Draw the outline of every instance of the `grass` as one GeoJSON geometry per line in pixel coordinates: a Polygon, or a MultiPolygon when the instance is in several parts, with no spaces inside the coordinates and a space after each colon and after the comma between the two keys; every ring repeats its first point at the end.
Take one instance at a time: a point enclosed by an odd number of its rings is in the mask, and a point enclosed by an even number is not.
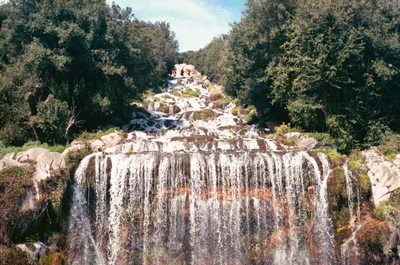
{"type": "Polygon", "coordinates": [[[391,133],[393,134],[389,134],[383,138],[379,146],[378,145],[378,150],[389,160],[394,160],[399,153],[400,155],[400,134],[395,134],[391,133]]]}
{"type": "Polygon", "coordinates": [[[183,98],[188,98],[186,97],[193,98],[200,97],[200,95],[199,91],[194,89],[188,88],[185,90],[184,90],[181,96],[183,98]]]}
{"type": "Polygon", "coordinates": [[[205,109],[203,110],[202,110],[194,112],[194,117],[193,115],[194,120],[200,120],[207,121],[215,118],[219,115],[211,109],[205,109]]]}
{"type": "Polygon", "coordinates": [[[120,129],[115,127],[105,130],[101,130],[94,132],[88,132],[86,131],[84,132],[75,139],[78,140],[79,140],[84,142],[92,140],[99,139],[104,136],[114,132],[116,132],[120,134],[121,134],[125,133],[120,129]]]}
{"type": "Polygon", "coordinates": [[[60,153],[64,151],[68,146],[69,145],[49,145],[46,143],[40,144],[42,143],[31,141],[26,143],[22,146],[6,146],[0,142],[0,159],[2,159],[6,154],[11,153],[15,153],[28,150],[36,147],[40,147],[45,148],[53,152],[58,152],[60,153]]]}

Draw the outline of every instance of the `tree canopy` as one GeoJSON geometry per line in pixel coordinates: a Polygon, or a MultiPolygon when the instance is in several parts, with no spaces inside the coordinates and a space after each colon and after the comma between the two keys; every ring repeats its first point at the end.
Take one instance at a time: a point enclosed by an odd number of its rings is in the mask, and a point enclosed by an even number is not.
{"type": "Polygon", "coordinates": [[[158,89],[167,77],[175,62],[178,46],[175,36],[167,23],[161,22],[154,24],[140,21],[135,18],[130,8],[122,9],[116,5],[108,6],[104,0],[42,0],[38,1],[20,0],[12,0],[0,7],[0,139],[7,144],[21,144],[29,139],[51,142],[64,142],[69,123],[76,123],[72,127],[89,130],[109,124],[121,124],[129,115],[129,104],[131,100],[138,97],[147,89],[158,89]]]}
{"type": "MultiPolygon", "coordinates": [[[[339,149],[344,150],[376,144],[384,134],[391,131],[400,132],[400,2],[396,0],[325,0],[321,1],[313,0],[248,0],[241,20],[233,25],[230,33],[225,38],[225,49],[219,49],[218,58],[223,58],[224,66],[214,68],[208,67],[211,71],[210,75],[224,76],[223,80],[228,93],[241,99],[243,103],[255,106],[262,121],[289,122],[296,128],[310,132],[328,132],[336,139],[339,149]]],[[[207,57],[214,52],[206,49],[190,55],[193,59],[200,56],[202,65],[215,64],[207,57]]]]}

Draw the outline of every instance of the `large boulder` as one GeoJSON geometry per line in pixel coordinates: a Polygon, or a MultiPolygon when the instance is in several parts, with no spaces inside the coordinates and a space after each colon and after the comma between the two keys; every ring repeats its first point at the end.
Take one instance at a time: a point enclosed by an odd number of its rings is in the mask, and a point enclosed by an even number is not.
{"type": "Polygon", "coordinates": [[[55,152],[43,152],[37,157],[36,162],[36,170],[34,176],[34,180],[39,181],[44,180],[50,177],[53,173],[57,173],[66,168],[66,164],[65,159],[62,154],[55,152]]]}
{"type": "Polygon", "coordinates": [[[38,156],[46,152],[50,152],[49,150],[44,148],[38,147],[34,148],[33,148],[26,151],[18,152],[15,157],[15,160],[19,162],[23,162],[36,161],[38,156]]]}
{"type": "Polygon", "coordinates": [[[368,169],[368,176],[370,180],[372,187],[373,199],[376,206],[381,202],[388,201],[392,192],[400,188],[400,158],[398,157],[393,161],[389,161],[375,149],[374,148],[367,150],[362,152],[365,158],[368,169]]]}
{"type": "Polygon", "coordinates": [[[17,244],[16,247],[20,249],[22,251],[28,254],[33,260],[38,261],[40,258],[41,257],[47,254],[50,250],[51,249],[42,243],[43,242],[38,241],[38,242],[22,244],[17,244]]]}
{"type": "Polygon", "coordinates": [[[27,166],[27,164],[21,163],[15,160],[7,158],[4,158],[0,160],[0,171],[6,168],[11,167],[23,167],[27,166]]]}
{"type": "Polygon", "coordinates": [[[182,64],[176,64],[172,73],[172,76],[177,77],[195,77],[200,76],[200,74],[195,68],[193,65],[189,65],[184,63],[182,64]]]}
{"type": "Polygon", "coordinates": [[[117,132],[112,132],[114,133],[111,133],[101,137],[102,142],[104,143],[106,147],[114,146],[115,145],[119,144],[122,140],[123,139],[121,135],[117,132]]]}
{"type": "Polygon", "coordinates": [[[316,139],[305,134],[299,133],[301,132],[290,132],[285,134],[284,135],[284,136],[287,141],[295,143],[295,145],[301,149],[306,150],[311,150],[320,147],[321,145],[316,139]]]}

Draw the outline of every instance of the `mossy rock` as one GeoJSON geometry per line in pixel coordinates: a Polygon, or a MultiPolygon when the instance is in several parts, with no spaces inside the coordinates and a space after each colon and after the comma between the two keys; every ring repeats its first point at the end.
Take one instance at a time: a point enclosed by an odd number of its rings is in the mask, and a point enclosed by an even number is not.
{"type": "Polygon", "coordinates": [[[33,188],[33,182],[31,178],[35,169],[31,168],[11,167],[0,171],[0,203],[1,207],[0,216],[0,243],[7,244],[14,242],[21,238],[22,234],[26,229],[26,219],[30,217],[28,212],[24,213],[21,210],[22,203],[26,195],[27,191],[33,188]]]}
{"type": "Polygon", "coordinates": [[[199,120],[208,121],[216,118],[221,115],[217,113],[211,109],[206,109],[202,110],[194,112],[193,117],[194,120],[199,120]]]}
{"type": "Polygon", "coordinates": [[[0,245],[0,265],[32,265],[36,264],[29,255],[18,248],[14,246],[8,246],[0,245]]]}
{"type": "Polygon", "coordinates": [[[388,240],[390,237],[390,231],[388,223],[386,221],[382,221],[371,219],[367,219],[363,224],[357,234],[357,241],[359,245],[361,252],[360,250],[362,264],[382,264],[378,263],[386,259],[387,251],[388,240]]]}
{"type": "Polygon", "coordinates": [[[50,253],[46,255],[41,257],[39,261],[39,265],[66,265],[67,263],[67,259],[66,255],[62,252],[58,252],[54,251],[55,252],[50,252],[50,253]]]}
{"type": "Polygon", "coordinates": [[[195,98],[200,97],[200,94],[198,90],[196,89],[188,88],[182,92],[181,97],[182,98],[195,98]]]}
{"type": "Polygon", "coordinates": [[[348,199],[346,181],[343,169],[341,167],[337,167],[332,170],[331,174],[328,179],[328,193],[329,207],[333,223],[335,227],[342,227],[348,225],[350,218],[350,212],[348,208],[348,199]]]}

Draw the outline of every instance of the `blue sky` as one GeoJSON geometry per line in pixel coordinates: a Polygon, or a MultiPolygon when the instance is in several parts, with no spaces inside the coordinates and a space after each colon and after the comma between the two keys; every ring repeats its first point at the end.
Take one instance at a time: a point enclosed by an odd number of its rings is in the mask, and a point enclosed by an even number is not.
{"type": "MultiPolygon", "coordinates": [[[[166,21],[170,23],[172,30],[176,33],[176,37],[179,42],[181,52],[189,50],[198,50],[206,45],[216,36],[229,32],[231,23],[239,20],[243,9],[245,0],[114,0],[115,3],[123,7],[130,6],[133,10],[133,12],[138,19],[154,22],[157,21],[166,21]]],[[[107,0],[108,3],[112,3],[113,0],[107,0]]]]}

